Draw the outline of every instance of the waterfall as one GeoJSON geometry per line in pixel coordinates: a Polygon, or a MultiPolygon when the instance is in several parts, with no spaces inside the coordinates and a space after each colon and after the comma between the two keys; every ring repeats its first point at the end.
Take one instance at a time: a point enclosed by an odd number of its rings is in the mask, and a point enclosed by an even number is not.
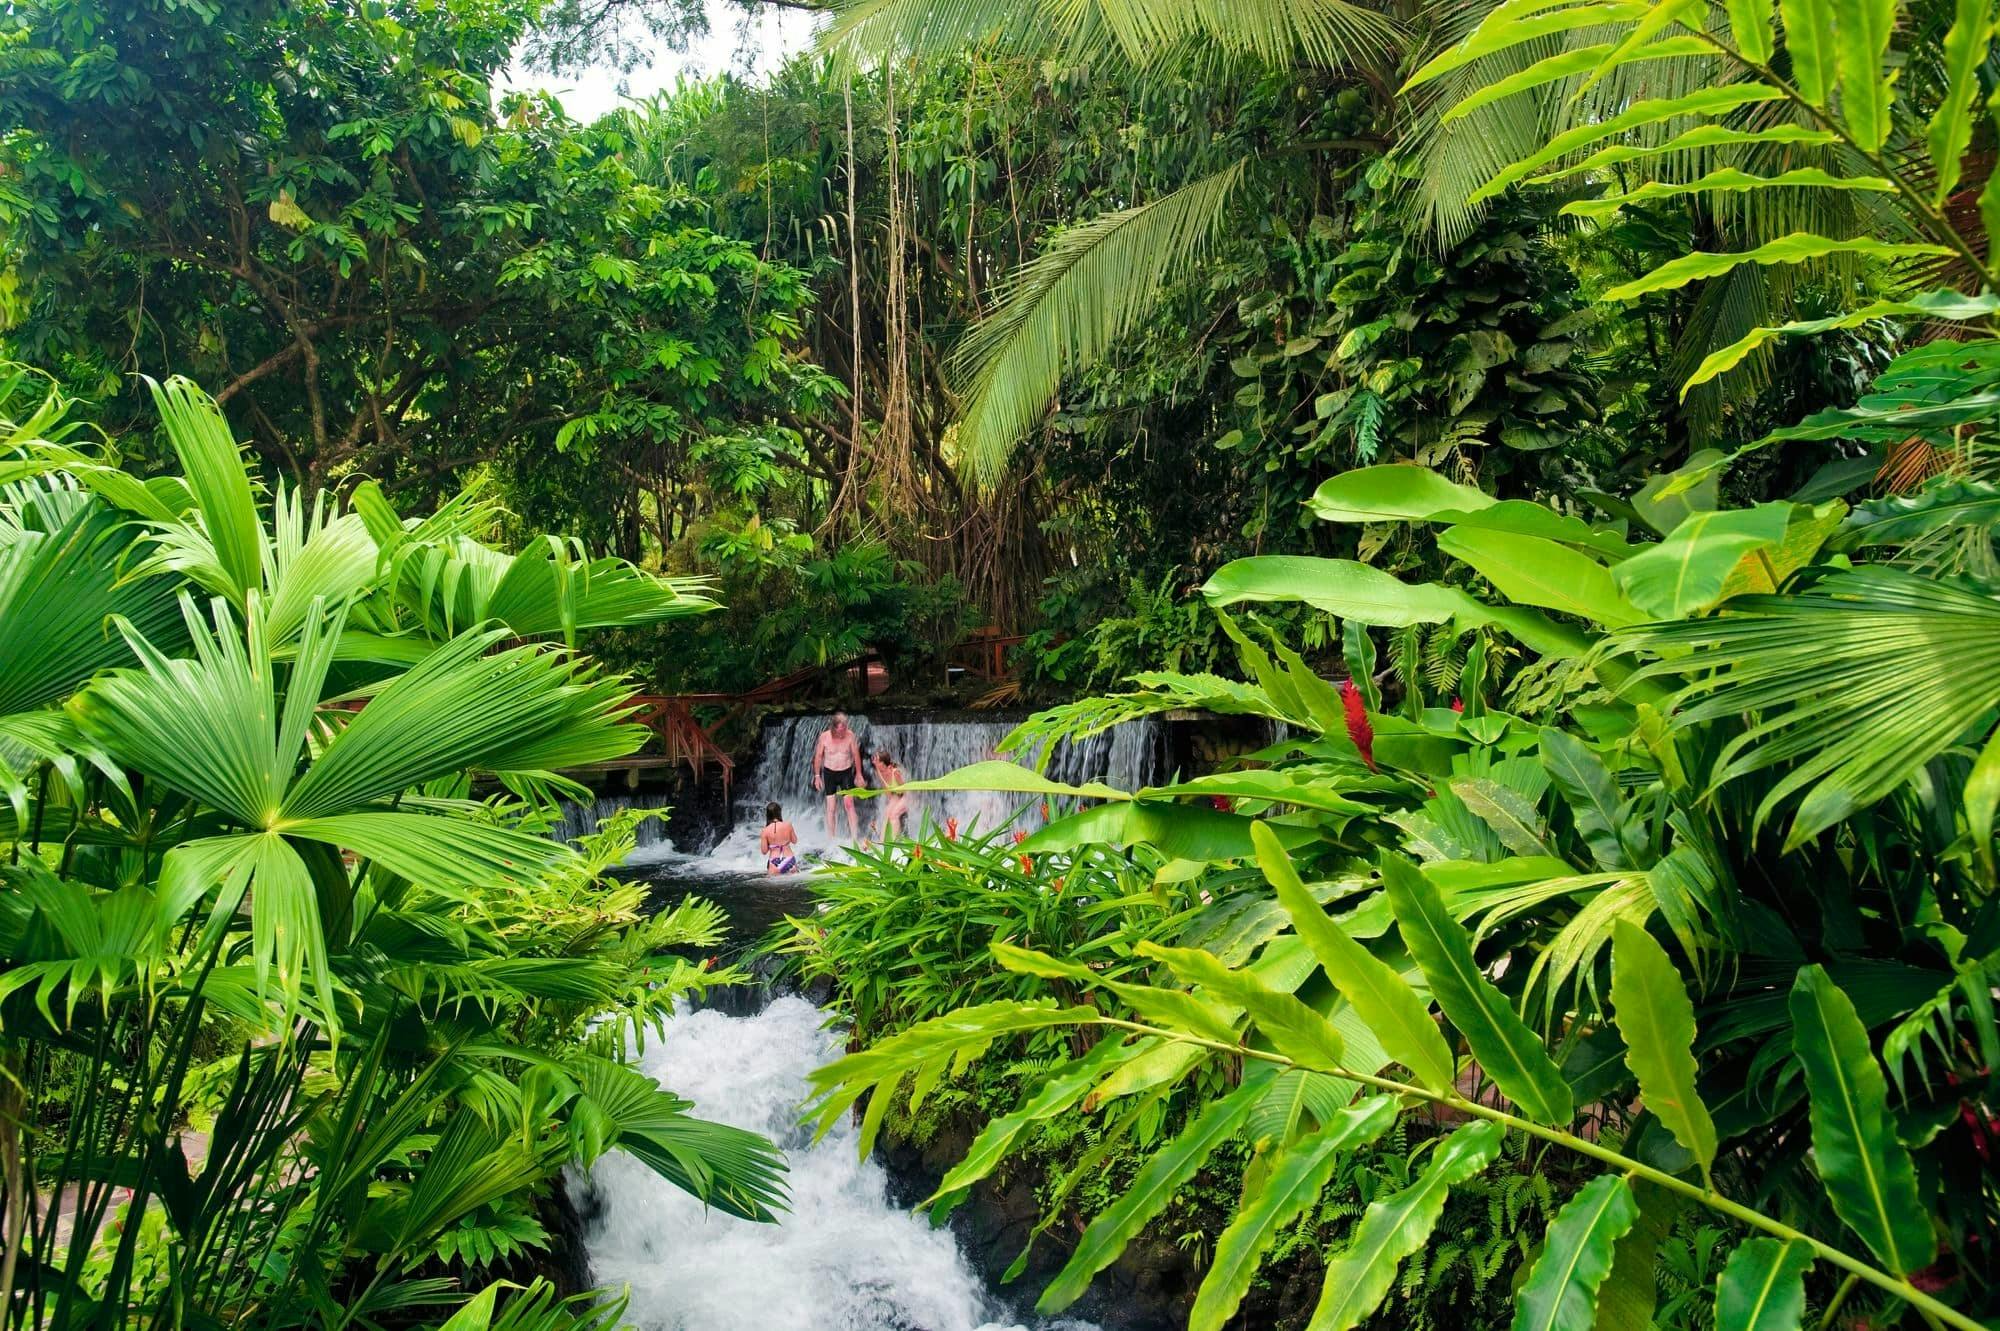
{"type": "MultiPolygon", "coordinates": [[[[1012,1314],[987,1293],[950,1234],[888,1201],[887,1176],[879,1164],[856,1157],[856,1125],[845,1119],[818,1145],[798,1120],[808,1072],[844,1053],[843,1035],[824,1026],[824,1013],[798,996],[784,996],[746,1017],[709,1009],[679,1012],[639,1059],[641,1069],[695,1104],[695,1113],[765,1134],[784,1149],[789,1162],[789,1209],[776,1225],[761,1225],[713,1212],[620,1151],[599,1160],[588,1178],[592,1215],[585,1229],[593,1280],[611,1290],[629,1286],[628,1321],[645,1331],[767,1331],[771,1328],[813,1328],[817,1331],[998,1331],[1012,1324],[1012,1314]]],[[[1085,1322],[1034,1323],[1040,1331],[1096,1331],[1085,1322]]]]}
{"type": "MultiPolygon", "coordinates": [[[[738,776],[732,830],[705,856],[715,868],[761,869],[757,845],[766,803],[778,803],[800,834],[802,848],[809,856],[826,854],[849,840],[844,800],[837,809],[837,836],[827,838],[823,795],[812,789],[811,757],[818,738],[830,725],[829,715],[802,715],[773,719],[765,724],[755,765],[738,776]]],[[[871,718],[849,714],[872,786],[874,753],[886,748],[911,781],[936,778],[968,764],[1000,757],[997,746],[1015,727],[1018,719],[963,715],[871,718]]],[[[1058,743],[1047,768],[1050,778],[1070,785],[1100,780],[1123,790],[1163,780],[1167,761],[1166,728],[1156,717],[1122,723],[1085,741],[1058,743]]],[[[1039,799],[1006,793],[969,791],[914,794],[902,829],[913,836],[927,823],[940,828],[955,818],[962,836],[1014,826],[1030,830],[1042,823],[1039,799]]],[[[863,836],[875,837],[881,814],[880,798],[856,801],[856,818],[863,836]]]]}
{"type": "MultiPolygon", "coordinates": [[[[588,806],[564,801],[562,818],[549,830],[548,835],[558,840],[573,842],[596,831],[603,821],[626,809],[663,809],[675,803],[673,791],[653,790],[624,794],[601,794],[588,806]]],[[[673,848],[667,839],[665,823],[658,819],[648,819],[637,830],[637,846],[642,850],[653,848],[673,848]]]]}

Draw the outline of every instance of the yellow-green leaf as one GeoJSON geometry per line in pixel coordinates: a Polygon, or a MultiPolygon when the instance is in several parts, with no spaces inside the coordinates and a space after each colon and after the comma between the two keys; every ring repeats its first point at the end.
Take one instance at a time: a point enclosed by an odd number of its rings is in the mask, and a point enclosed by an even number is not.
{"type": "Polygon", "coordinates": [[[1833,8],[1830,0],[1779,0],[1784,24],[1787,50],[1790,57],[1794,84],[1802,96],[1815,106],[1824,108],[1828,103],[1833,86],[1834,60],[1832,50],[1833,8]]]}
{"type": "Polygon", "coordinates": [[[1731,193],[1774,188],[1820,188],[1847,191],[1892,193],[1896,185],[1882,176],[1838,176],[1818,167],[1795,168],[1773,176],[1760,176],[1731,166],[1712,171],[1694,180],[1681,182],[1650,181],[1629,191],[1569,202],[1560,211],[1566,215],[1602,218],[1629,204],[1688,194],[1731,193]]]}
{"type": "Polygon", "coordinates": [[[1454,1085],[1456,1066],[1450,1049],[1422,999],[1395,970],[1377,958],[1332,921],[1299,877],[1282,845],[1263,823],[1251,829],[1259,864],[1292,921],[1295,932],[1307,943],[1326,975],[1370,1029],[1389,1057],[1409,1068],[1422,1085],[1442,1094],[1454,1085]]]}
{"type": "Polygon", "coordinates": [[[1388,1096],[1377,1096],[1340,1112],[1324,1130],[1299,1140],[1279,1155],[1255,1198],[1241,1208],[1216,1242],[1214,1256],[1188,1317],[1188,1331],[1221,1331],[1240,1305],[1264,1256],[1279,1234],[1317,1200],[1342,1156],[1378,1138],[1396,1118],[1396,1102],[1388,1096]]]}
{"type": "Polygon", "coordinates": [[[1717,1131],[1696,1087],[1697,1066],[1692,1051],[1696,1031],[1693,1007],[1679,973],[1665,951],[1641,925],[1622,919],[1614,924],[1612,998],[1617,1027],[1626,1044],[1626,1060],[1638,1081],[1643,1103],[1693,1156],[1707,1178],[1717,1151],[1717,1131]]]}
{"type": "Polygon", "coordinates": [[[1726,0],[1733,39],[1739,52],[1754,63],[1763,64],[1768,62],[1774,49],[1773,15],[1773,0],[1726,0]]]}
{"type": "Polygon", "coordinates": [[[1480,1122],[1461,1127],[1439,1145],[1418,1181],[1402,1191],[1371,1204],[1356,1225],[1349,1246],[1328,1260],[1320,1298],[1306,1331],[1351,1331],[1374,1312],[1391,1286],[1401,1262],[1424,1245],[1441,1216],[1450,1188],[1482,1172],[1497,1155],[1504,1134],[1496,1123],[1480,1122]]]}
{"type": "Polygon", "coordinates": [[[1799,1331],[1805,1309],[1804,1274],[1814,1261],[1812,1247],[1800,1240],[1785,1242],[1763,1237],[1744,1240],[1731,1255],[1719,1279],[1715,1308],[1715,1325],[1728,1331],[1799,1331]]]}
{"type": "Polygon", "coordinates": [[[1876,153],[1885,143],[1891,127],[1893,91],[1898,69],[1885,61],[1896,18],[1896,0],[1830,0],[1835,22],[1836,57],[1842,117],[1862,150],[1876,153]]]}
{"type": "Polygon", "coordinates": [[[1927,135],[1936,180],[1932,202],[1942,207],[1962,177],[1963,156],[1971,141],[1974,103],[1980,89],[1978,71],[1985,61],[1994,31],[1995,14],[1992,0],[1955,0],[1954,19],[1942,44],[1946,87],[1928,126],[1927,135]]]}
{"type": "Polygon", "coordinates": [[[1595,1318],[1597,1290],[1611,1269],[1616,1242],[1638,1219],[1638,1207],[1623,1177],[1606,1174],[1589,1182],[1565,1205],[1550,1224],[1543,1250],[1517,1294],[1511,1331],[1591,1331],[1595,1318]]]}
{"type": "Polygon", "coordinates": [[[1664,263],[1646,275],[1605,292],[1604,300],[1629,300],[1658,291],[1676,289],[1693,282],[1718,277],[1746,263],[1767,265],[1803,263],[1837,254],[1853,254],[1879,258],[1943,257],[1952,251],[1935,244],[1886,242],[1867,237],[1839,240],[1808,233],[1794,233],[1748,250],[1717,253],[1698,251],[1664,263]]]}

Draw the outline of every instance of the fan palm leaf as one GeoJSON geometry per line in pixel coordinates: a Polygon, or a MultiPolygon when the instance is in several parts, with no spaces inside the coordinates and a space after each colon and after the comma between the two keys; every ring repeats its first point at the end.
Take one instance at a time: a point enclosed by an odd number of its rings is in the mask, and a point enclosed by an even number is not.
{"type": "Polygon", "coordinates": [[[1802,796],[1785,840],[1789,850],[1895,790],[2000,706],[2000,604],[1984,595],[1885,566],[1835,573],[1797,595],[1737,597],[1727,615],[1681,623],[1642,626],[1613,635],[1614,649],[1657,653],[1665,658],[1640,670],[1641,677],[1673,673],[1693,676],[1675,700],[1677,722],[1688,725],[1742,717],[1743,729],[1723,750],[1711,778],[1715,785],[1781,765],[1785,770],[1758,805],[1759,826],[1792,797],[1802,796]]]}

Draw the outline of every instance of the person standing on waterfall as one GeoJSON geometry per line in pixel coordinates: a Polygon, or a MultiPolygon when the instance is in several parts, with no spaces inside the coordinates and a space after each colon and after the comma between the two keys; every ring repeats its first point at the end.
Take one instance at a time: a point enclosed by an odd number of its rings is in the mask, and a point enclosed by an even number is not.
{"type": "MultiPolygon", "coordinates": [[[[861,755],[857,737],[849,727],[847,715],[842,711],[833,714],[831,726],[819,736],[812,755],[813,787],[824,794],[827,835],[830,843],[837,840],[836,811],[837,792],[867,786],[861,767],[861,755]]],[[[854,797],[850,794],[844,796],[850,840],[865,842],[859,831],[854,797]]]]}

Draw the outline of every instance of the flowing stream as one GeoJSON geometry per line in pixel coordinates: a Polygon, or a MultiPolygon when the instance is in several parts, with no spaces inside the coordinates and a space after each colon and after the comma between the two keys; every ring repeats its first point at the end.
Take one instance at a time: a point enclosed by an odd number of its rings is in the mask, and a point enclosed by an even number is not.
{"type": "MultiPolygon", "coordinates": [[[[713,1212],[619,1152],[597,1163],[587,1183],[586,1249],[595,1283],[631,1289],[627,1320],[647,1331],[995,1331],[1026,1326],[1034,1331],[1096,1331],[1086,1322],[1025,1320],[984,1285],[951,1233],[892,1203],[888,1175],[877,1162],[857,1159],[854,1124],[845,1121],[816,1145],[798,1121],[808,1072],[844,1052],[843,1035],[824,1026],[825,1013],[795,993],[748,1003],[683,1010],[638,1060],[643,1070],[694,1103],[698,1114],[763,1133],[783,1147],[789,1162],[790,1209],[778,1225],[757,1225],[713,1212]]],[[[779,917],[811,909],[811,875],[764,876],[755,841],[767,801],[783,803],[812,855],[836,854],[812,795],[807,762],[825,717],[793,717],[767,725],[757,763],[738,784],[734,823],[714,846],[644,846],[624,871],[656,884],[663,902],[694,893],[718,902],[731,917],[732,949],[747,945],[779,917]]],[[[915,780],[991,756],[1010,723],[995,720],[923,719],[874,725],[852,717],[866,755],[886,746],[915,780]]],[[[1164,748],[1158,727],[1138,722],[1054,754],[1050,774],[1066,781],[1105,780],[1124,789],[1160,779],[1164,748]]],[[[1040,820],[1040,810],[1017,798],[958,792],[928,796],[911,812],[939,826],[955,817],[963,834],[1040,820]]],[[[570,831],[583,831],[623,799],[616,796],[572,817],[570,831]]],[[[871,827],[878,810],[860,805],[871,827]]]]}

